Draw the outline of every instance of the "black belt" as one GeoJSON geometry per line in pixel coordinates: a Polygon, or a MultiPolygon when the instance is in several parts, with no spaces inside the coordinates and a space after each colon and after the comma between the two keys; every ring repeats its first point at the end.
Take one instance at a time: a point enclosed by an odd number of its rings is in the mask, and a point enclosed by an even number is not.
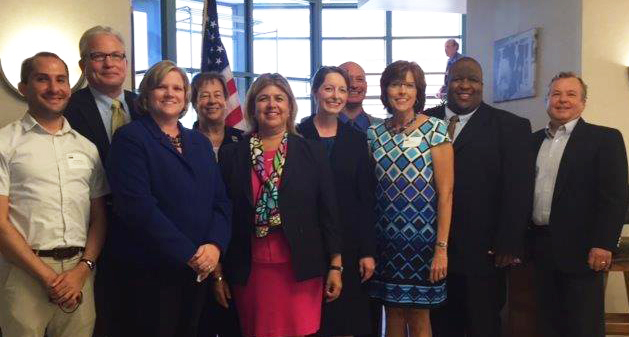
{"type": "Polygon", "coordinates": [[[47,257],[52,258],[56,260],[62,260],[71,258],[75,256],[84,251],[84,247],[65,247],[61,248],[57,248],[50,250],[32,250],[35,254],[41,257],[47,257]]]}

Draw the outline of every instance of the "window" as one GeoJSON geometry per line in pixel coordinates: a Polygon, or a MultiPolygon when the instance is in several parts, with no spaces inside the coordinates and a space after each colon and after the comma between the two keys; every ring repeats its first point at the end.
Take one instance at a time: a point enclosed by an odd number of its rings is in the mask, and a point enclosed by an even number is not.
{"type": "MultiPolygon", "coordinates": [[[[133,0],[133,56],[135,73],[133,78],[134,86],[137,88],[148,68],[155,63],[162,59],[161,16],[160,0],[133,0]]],[[[127,47],[129,51],[131,47],[130,41],[127,41],[127,47]]]]}
{"type": "MultiPolygon", "coordinates": [[[[444,52],[444,42],[451,37],[460,43],[463,39],[463,19],[462,14],[410,12],[406,11],[358,10],[355,2],[344,3],[337,0],[217,0],[217,6],[222,41],[228,54],[230,64],[236,80],[242,105],[248,86],[254,78],[264,72],[277,72],[287,77],[298,102],[298,120],[311,114],[310,86],[309,82],[313,65],[337,65],[350,60],[359,63],[366,71],[368,84],[367,97],[363,104],[367,112],[379,117],[385,117],[386,113],[380,101],[379,76],[388,63],[401,59],[418,62],[426,74],[427,88],[427,107],[439,104],[440,100],[434,97],[443,83],[447,57],[444,52]],[[321,50],[313,53],[311,36],[321,36],[321,50]],[[322,10],[319,14],[311,12],[317,1],[321,1],[322,10]],[[316,26],[316,22],[310,21],[313,16],[321,19],[321,32],[316,26]],[[250,32],[245,29],[247,23],[252,24],[250,32]]],[[[173,10],[176,30],[176,54],[177,64],[188,72],[190,77],[199,71],[200,65],[202,31],[203,0],[161,0],[175,5],[173,10]]],[[[133,0],[134,22],[136,86],[148,67],[162,58],[161,41],[166,38],[161,36],[160,15],[160,0],[133,0]]],[[[189,127],[196,119],[196,114],[192,111],[181,121],[189,127]]]]}
{"type": "Polygon", "coordinates": [[[282,3],[275,3],[268,1],[254,1],[253,14],[253,70],[255,74],[270,73],[279,73],[288,79],[298,103],[298,113],[297,120],[310,114],[309,84],[310,72],[310,7],[307,1],[286,1],[282,3]]]}

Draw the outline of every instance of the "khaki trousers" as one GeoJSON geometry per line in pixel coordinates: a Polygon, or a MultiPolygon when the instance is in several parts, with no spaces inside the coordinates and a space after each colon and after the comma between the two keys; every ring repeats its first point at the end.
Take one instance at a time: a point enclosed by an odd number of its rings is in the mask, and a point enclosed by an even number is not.
{"type": "MultiPolygon", "coordinates": [[[[93,292],[93,274],[89,275],[82,290],[83,296],[82,303],[74,313],[66,313],[56,304],[49,302],[48,295],[45,289],[38,280],[20,268],[6,261],[0,269],[0,327],[3,337],[41,337],[45,334],[49,337],[90,337],[94,328],[95,316],[95,310],[93,292]]],[[[71,269],[79,262],[80,254],[73,258],[60,261],[49,258],[42,258],[42,260],[58,273],[71,269]]]]}

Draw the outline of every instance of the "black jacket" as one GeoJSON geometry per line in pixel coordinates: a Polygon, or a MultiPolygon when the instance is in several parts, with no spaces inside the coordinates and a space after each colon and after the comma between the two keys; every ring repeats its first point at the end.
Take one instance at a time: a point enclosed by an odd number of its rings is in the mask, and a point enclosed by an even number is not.
{"type": "MultiPolygon", "coordinates": [[[[95,99],[88,86],[73,93],[67,106],[64,115],[70,124],[72,128],[88,139],[96,145],[103,165],[106,161],[110,146],[110,142],[96,103],[95,99]]],[[[136,112],[134,102],[137,96],[135,93],[124,90],[125,101],[129,109],[131,120],[136,120],[139,116],[136,112]]]]}
{"type": "MultiPolygon", "coordinates": [[[[375,171],[374,162],[369,153],[366,136],[352,127],[339,121],[336,139],[332,151],[330,159],[339,206],[341,223],[343,227],[343,245],[344,257],[346,252],[350,252],[359,258],[367,256],[375,257],[375,171]]],[[[306,139],[321,140],[315,126],[312,115],[298,125],[298,130],[306,139]]],[[[355,263],[346,259],[345,263],[355,263]]]]}
{"type": "MultiPolygon", "coordinates": [[[[224,129],[225,131],[223,140],[221,144],[221,147],[225,145],[237,142],[243,139],[244,135],[244,131],[241,130],[236,128],[225,125],[224,129]]],[[[199,131],[199,121],[194,121],[192,129],[195,130],[199,131]]]]}
{"type": "MultiPolygon", "coordinates": [[[[322,145],[295,135],[289,135],[288,139],[286,159],[279,189],[279,205],[283,231],[289,243],[293,268],[297,281],[325,275],[331,254],[341,253],[341,237],[336,197],[331,169],[322,145]]],[[[222,147],[219,153],[219,162],[228,193],[233,205],[232,228],[232,239],[224,259],[225,275],[232,284],[246,285],[251,269],[251,240],[254,233],[254,209],[251,176],[251,164],[249,144],[250,135],[242,141],[222,147]]]]}
{"type": "MultiPolygon", "coordinates": [[[[551,256],[557,268],[565,272],[580,272],[590,270],[587,263],[589,250],[594,247],[615,251],[623,224],[628,202],[628,179],[627,158],[623,138],[618,130],[586,123],[581,118],[575,126],[565,147],[556,178],[549,223],[552,246],[551,256]]],[[[534,135],[533,145],[534,153],[538,153],[545,136],[544,130],[539,130],[534,135]]]]}
{"type": "MultiPolygon", "coordinates": [[[[534,175],[532,152],[530,148],[531,130],[529,121],[506,111],[482,103],[464,127],[453,144],[454,151],[455,181],[453,203],[453,213],[448,250],[451,270],[459,272],[485,274],[493,269],[494,262],[487,252],[492,251],[498,254],[513,254],[518,256],[522,255],[526,229],[530,220],[530,213],[532,206],[534,175]]],[[[443,119],[445,115],[444,105],[424,111],[428,115],[443,119]]]]}

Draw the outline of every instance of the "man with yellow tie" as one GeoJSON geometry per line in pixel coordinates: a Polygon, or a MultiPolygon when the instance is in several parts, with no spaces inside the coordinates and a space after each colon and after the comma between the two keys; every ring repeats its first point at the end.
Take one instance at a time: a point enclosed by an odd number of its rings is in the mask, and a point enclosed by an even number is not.
{"type": "Polygon", "coordinates": [[[101,159],[105,163],[112,135],[117,128],[136,118],[133,101],[137,95],[129,91],[123,90],[123,86],[127,73],[128,61],[124,41],[120,34],[110,27],[96,26],[87,30],[80,39],[79,46],[81,57],[79,65],[88,82],[88,86],[72,94],[65,116],[74,129],[90,140],[97,146],[101,159]]]}
{"type": "MultiPolygon", "coordinates": [[[[121,35],[110,27],[96,26],[85,31],[79,42],[79,48],[81,57],[79,64],[88,83],[87,87],[73,93],[64,115],[73,128],[96,145],[103,164],[105,164],[112,136],[117,128],[129,122],[137,117],[134,107],[135,93],[122,89],[127,73],[128,60],[124,41],[121,35]]],[[[107,291],[107,253],[109,249],[106,244],[99,260],[95,281],[96,321],[94,336],[98,337],[105,336],[108,306],[106,302],[111,302],[117,300],[115,290],[107,291]]],[[[119,230],[116,226],[116,218],[112,211],[111,202],[108,196],[107,201],[107,212],[108,220],[114,231],[119,230]]]]}

